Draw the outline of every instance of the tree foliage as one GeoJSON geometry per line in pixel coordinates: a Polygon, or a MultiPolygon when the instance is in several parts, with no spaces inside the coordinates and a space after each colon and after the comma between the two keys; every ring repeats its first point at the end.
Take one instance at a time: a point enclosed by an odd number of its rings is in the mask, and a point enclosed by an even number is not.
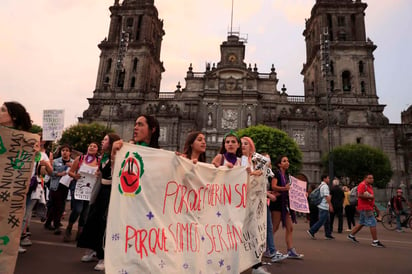
{"type": "Polygon", "coordinates": [[[105,128],[106,127],[96,123],[91,124],[80,124],[74,125],[64,130],[62,134],[62,138],[60,139],[59,144],[68,144],[72,146],[72,148],[86,154],[88,145],[92,142],[96,142],[100,145],[101,141],[107,133],[113,132],[113,130],[105,128]]]}
{"type": "MultiPolygon", "coordinates": [[[[339,178],[348,177],[350,180],[351,184],[357,184],[363,180],[365,175],[369,172],[374,175],[374,186],[381,188],[387,187],[386,186],[393,174],[389,158],[379,149],[363,144],[346,144],[348,145],[339,146],[332,150],[334,171],[335,176],[339,178]]],[[[323,166],[328,170],[328,155],[324,155],[322,159],[323,166]]]]}
{"type": "Polygon", "coordinates": [[[36,133],[34,134],[41,132],[43,131],[41,130],[43,130],[41,126],[34,124],[32,124],[32,126],[29,131],[32,133],[36,133]]]}
{"type": "Polygon", "coordinates": [[[291,138],[283,131],[263,125],[258,125],[238,130],[239,137],[248,136],[254,141],[257,153],[267,152],[271,157],[273,163],[277,157],[281,155],[285,155],[288,157],[290,164],[289,171],[292,175],[298,173],[301,168],[302,164],[302,153],[299,148],[295,141],[291,138]]]}

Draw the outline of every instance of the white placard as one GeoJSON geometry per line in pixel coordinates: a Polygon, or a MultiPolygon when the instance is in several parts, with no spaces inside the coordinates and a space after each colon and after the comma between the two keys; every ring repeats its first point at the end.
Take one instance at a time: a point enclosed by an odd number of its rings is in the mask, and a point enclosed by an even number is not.
{"type": "Polygon", "coordinates": [[[63,129],[64,129],[64,110],[44,110],[43,113],[43,140],[49,141],[47,140],[53,141],[61,138],[63,129]]]}

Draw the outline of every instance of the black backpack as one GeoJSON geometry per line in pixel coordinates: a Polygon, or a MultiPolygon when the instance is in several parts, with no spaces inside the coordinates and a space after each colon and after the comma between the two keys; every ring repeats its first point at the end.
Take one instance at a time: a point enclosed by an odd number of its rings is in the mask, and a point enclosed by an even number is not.
{"type": "Polygon", "coordinates": [[[322,195],[321,197],[320,189],[321,185],[320,185],[312,191],[309,195],[308,197],[309,199],[309,203],[312,205],[316,206],[320,204],[322,200],[322,195]]]}

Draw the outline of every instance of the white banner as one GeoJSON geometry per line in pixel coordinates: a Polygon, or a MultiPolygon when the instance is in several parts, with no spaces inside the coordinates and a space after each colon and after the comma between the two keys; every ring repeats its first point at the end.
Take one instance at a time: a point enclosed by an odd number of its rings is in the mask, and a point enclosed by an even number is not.
{"type": "Polygon", "coordinates": [[[216,168],[212,165],[201,163],[194,165],[191,161],[179,156],[173,152],[128,144],[124,143],[122,149],[117,153],[113,175],[112,188],[106,237],[105,264],[106,273],[239,273],[260,262],[262,254],[265,250],[266,236],[266,187],[265,176],[249,177],[244,167],[236,167],[232,169],[225,167],[216,168]]]}
{"type": "Polygon", "coordinates": [[[291,180],[291,185],[289,191],[290,204],[290,208],[295,211],[305,213],[309,213],[309,206],[308,204],[306,187],[307,183],[296,178],[292,176],[290,176],[291,180]]]}
{"type": "Polygon", "coordinates": [[[43,110],[43,133],[42,138],[47,141],[48,140],[53,141],[61,138],[64,127],[64,110],[43,110]]]}

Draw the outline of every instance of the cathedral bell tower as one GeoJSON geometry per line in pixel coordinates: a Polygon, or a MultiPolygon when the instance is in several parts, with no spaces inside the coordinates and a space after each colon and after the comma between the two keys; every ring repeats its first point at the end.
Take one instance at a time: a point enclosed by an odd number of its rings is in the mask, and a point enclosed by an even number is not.
{"type": "Polygon", "coordinates": [[[101,51],[100,60],[98,69],[96,87],[92,98],[88,98],[90,107],[84,112],[80,122],[97,122],[113,129],[123,137],[131,134],[124,134],[132,129],[137,115],[141,113],[140,106],[147,98],[155,98],[159,96],[161,73],[165,71],[160,57],[162,37],[164,36],[163,23],[158,17],[158,12],[154,4],[154,0],[125,0],[121,2],[116,0],[110,8],[111,16],[108,36],[98,46],[101,51]]]}
{"type": "Polygon", "coordinates": [[[344,109],[339,118],[343,124],[353,121],[365,125],[373,123],[387,123],[387,118],[383,116],[384,105],[379,105],[375,82],[374,63],[373,51],[378,47],[366,36],[365,25],[365,10],[368,5],[360,0],[317,0],[311,12],[311,16],[306,22],[306,27],[303,33],[306,43],[306,61],[301,72],[304,76],[304,88],[305,96],[314,98],[319,105],[326,105],[328,94],[333,110],[344,109]]]}

